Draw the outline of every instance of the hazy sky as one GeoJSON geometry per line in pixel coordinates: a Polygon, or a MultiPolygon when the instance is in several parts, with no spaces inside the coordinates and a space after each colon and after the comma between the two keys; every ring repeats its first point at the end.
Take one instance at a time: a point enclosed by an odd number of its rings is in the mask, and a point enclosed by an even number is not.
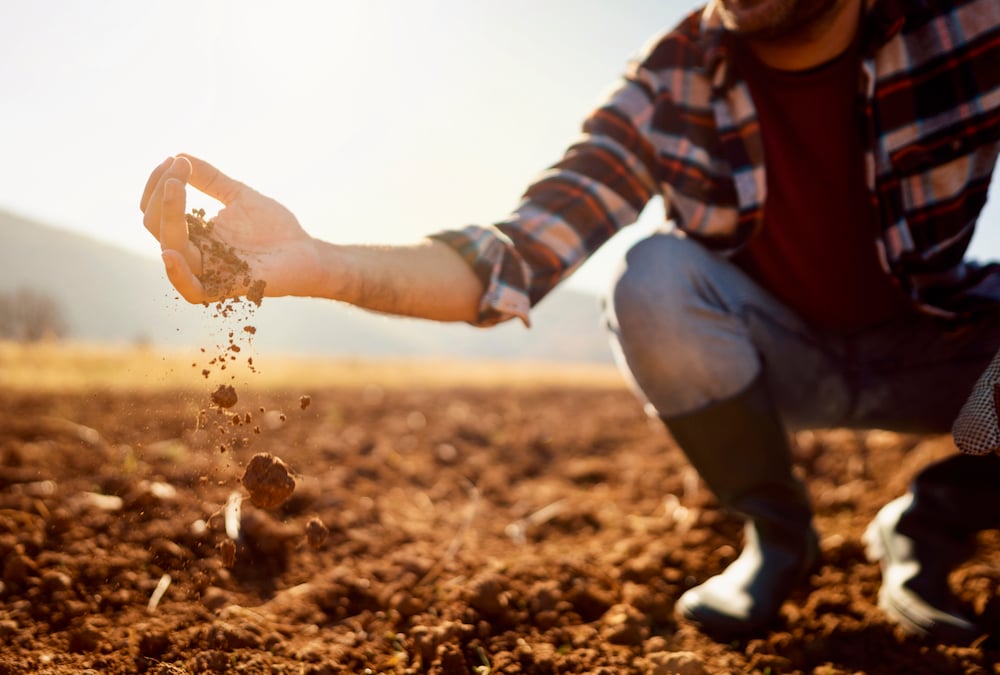
{"type": "MultiPolygon", "coordinates": [[[[512,210],[529,179],[557,159],[576,135],[583,116],[599,101],[640,46],[700,4],[697,0],[334,0],[324,2],[69,0],[2,3],[0,19],[0,208],[102,239],[153,257],[159,247],[141,226],[137,203],[148,172],[167,155],[183,151],[202,156],[228,173],[286,204],[312,234],[334,241],[404,242],[439,229],[496,221],[512,210]]],[[[601,287],[616,255],[633,235],[613,243],[570,282],[577,287],[601,287]]],[[[998,198],[992,197],[987,216],[992,232],[978,235],[974,246],[979,257],[999,257],[998,198]]],[[[655,204],[633,230],[639,235],[663,216],[655,204]]],[[[191,205],[215,208],[203,198],[191,205]]]]}

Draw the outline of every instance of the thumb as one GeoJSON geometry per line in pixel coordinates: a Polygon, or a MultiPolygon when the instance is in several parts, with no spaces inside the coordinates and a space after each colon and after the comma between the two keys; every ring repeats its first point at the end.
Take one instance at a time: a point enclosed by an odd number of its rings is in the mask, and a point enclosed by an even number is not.
{"type": "Polygon", "coordinates": [[[187,261],[181,253],[172,249],[165,249],[161,254],[167,276],[171,283],[186,301],[194,304],[206,302],[207,300],[204,288],[201,282],[193,273],[187,261]]]}

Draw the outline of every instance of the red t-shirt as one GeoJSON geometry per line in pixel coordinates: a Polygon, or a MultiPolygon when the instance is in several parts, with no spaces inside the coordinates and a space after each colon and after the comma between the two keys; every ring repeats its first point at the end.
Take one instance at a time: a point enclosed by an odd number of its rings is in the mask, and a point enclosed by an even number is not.
{"type": "Polygon", "coordinates": [[[808,322],[820,329],[847,333],[904,313],[909,306],[902,292],[880,267],[875,244],[878,230],[875,211],[865,184],[861,116],[855,108],[860,72],[860,51],[857,39],[843,55],[814,69],[793,72],[776,70],[760,62],[747,47],[737,47],[738,67],[746,80],[757,110],[764,150],[767,190],[762,229],[735,258],[736,263],[808,322]]]}

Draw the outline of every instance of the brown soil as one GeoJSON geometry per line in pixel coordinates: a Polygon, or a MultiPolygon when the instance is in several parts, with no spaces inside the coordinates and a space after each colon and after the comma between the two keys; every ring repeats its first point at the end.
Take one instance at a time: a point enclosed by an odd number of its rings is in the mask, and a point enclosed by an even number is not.
{"type": "Polygon", "coordinates": [[[325,543],[329,535],[329,530],[318,516],[313,516],[307,522],[305,528],[307,541],[310,546],[317,549],[325,543]]]}
{"type": "Polygon", "coordinates": [[[238,401],[238,396],[233,386],[229,385],[219,385],[211,395],[212,404],[220,408],[232,408],[238,401]]]}
{"type": "MultiPolygon", "coordinates": [[[[293,405],[299,393],[240,396],[262,429],[246,445],[220,455],[216,430],[195,424],[204,401],[174,393],[0,394],[0,673],[538,673],[999,673],[997,645],[941,646],[903,637],[876,610],[880,571],[865,558],[859,536],[880,505],[900,494],[919,467],[955,449],[946,438],[838,431],[798,435],[795,452],[814,499],[823,552],[817,569],[785,606],[773,630],[755,639],[719,644],[673,618],[673,602],[682,591],[725,566],[738,552],[740,523],[719,511],[660,426],[648,420],[626,391],[427,390],[391,391],[368,389],[314,391],[307,411],[293,405]],[[225,518],[245,465],[258,451],[278,454],[296,470],[297,489],[279,508],[267,510],[242,502],[238,539],[227,536],[225,518]],[[272,413],[292,404],[285,424],[271,423],[272,413]]],[[[1000,624],[1000,534],[981,534],[979,555],[954,573],[955,588],[977,618],[995,628],[1000,624]]]]}
{"type": "Polygon", "coordinates": [[[245,470],[241,480],[243,485],[249,493],[251,501],[254,505],[264,509],[274,509],[284,503],[293,494],[295,487],[295,482],[287,465],[280,459],[268,453],[257,453],[252,457],[245,470]]]}
{"type": "Polygon", "coordinates": [[[249,265],[232,246],[223,243],[213,236],[213,222],[206,219],[204,209],[196,209],[186,215],[189,236],[191,240],[199,249],[202,255],[202,271],[199,277],[208,295],[212,297],[229,297],[240,294],[244,295],[257,306],[261,304],[266,284],[263,280],[252,280],[249,265]]]}

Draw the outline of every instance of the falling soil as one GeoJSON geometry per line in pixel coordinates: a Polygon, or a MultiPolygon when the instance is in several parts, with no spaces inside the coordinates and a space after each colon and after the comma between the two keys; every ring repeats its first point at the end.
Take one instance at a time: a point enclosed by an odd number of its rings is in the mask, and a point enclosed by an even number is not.
{"type": "Polygon", "coordinates": [[[232,408],[238,402],[238,397],[234,387],[230,385],[220,384],[211,395],[212,404],[220,408],[232,408]]]}
{"type": "MultiPolygon", "coordinates": [[[[219,454],[216,430],[195,427],[199,404],[169,392],[12,393],[0,388],[0,674],[250,673],[323,674],[391,673],[630,674],[634,673],[997,674],[1000,648],[987,640],[959,646],[928,643],[901,635],[876,608],[881,572],[865,556],[860,534],[881,505],[901,494],[918,469],[955,449],[948,438],[837,430],[796,435],[793,449],[797,468],[808,481],[822,543],[818,566],[783,606],[777,623],[754,639],[717,643],[673,616],[676,597],[733,561],[739,550],[741,522],[721,511],[660,425],[646,418],[627,390],[319,389],[310,393],[324,414],[295,417],[254,437],[253,451],[279,454],[296,469],[296,491],[277,508],[261,509],[244,500],[238,542],[227,536],[223,513],[237,482],[244,451],[219,454]],[[315,518],[329,531],[324,543],[308,545],[315,518]],[[171,581],[151,612],[148,604],[166,574],[171,581]]],[[[952,586],[970,613],[996,633],[1000,628],[1000,532],[981,533],[978,554],[952,574],[952,586]]],[[[286,407],[289,393],[243,393],[240,402],[250,410],[286,407]]]]}
{"type": "MultiPolygon", "coordinates": [[[[192,367],[200,370],[202,377],[209,380],[213,374],[232,375],[224,372],[240,358],[241,352],[249,346],[257,330],[255,326],[248,323],[254,312],[262,304],[266,283],[260,279],[253,279],[250,266],[235,248],[220,241],[213,233],[214,221],[206,220],[204,209],[196,209],[186,215],[190,239],[200,251],[202,256],[202,270],[199,278],[209,296],[220,299],[204,305],[212,312],[211,317],[230,327],[226,344],[217,344],[211,354],[205,347],[201,351],[209,359],[206,363],[192,362],[192,367]]],[[[250,372],[255,371],[252,355],[245,360],[250,372]]]]}
{"type": "Polygon", "coordinates": [[[284,503],[293,494],[295,487],[295,482],[287,465],[280,459],[268,453],[257,453],[251,458],[240,481],[249,493],[251,502],[256,506],[266,509],[274,509],[284,503]]]}
{"type": "Polygon", "coordinates": [[[311,402],[311,397],[307,395],[304,395],[299,398],[300,409],[304,410],[310,406],[311,402]]]}

